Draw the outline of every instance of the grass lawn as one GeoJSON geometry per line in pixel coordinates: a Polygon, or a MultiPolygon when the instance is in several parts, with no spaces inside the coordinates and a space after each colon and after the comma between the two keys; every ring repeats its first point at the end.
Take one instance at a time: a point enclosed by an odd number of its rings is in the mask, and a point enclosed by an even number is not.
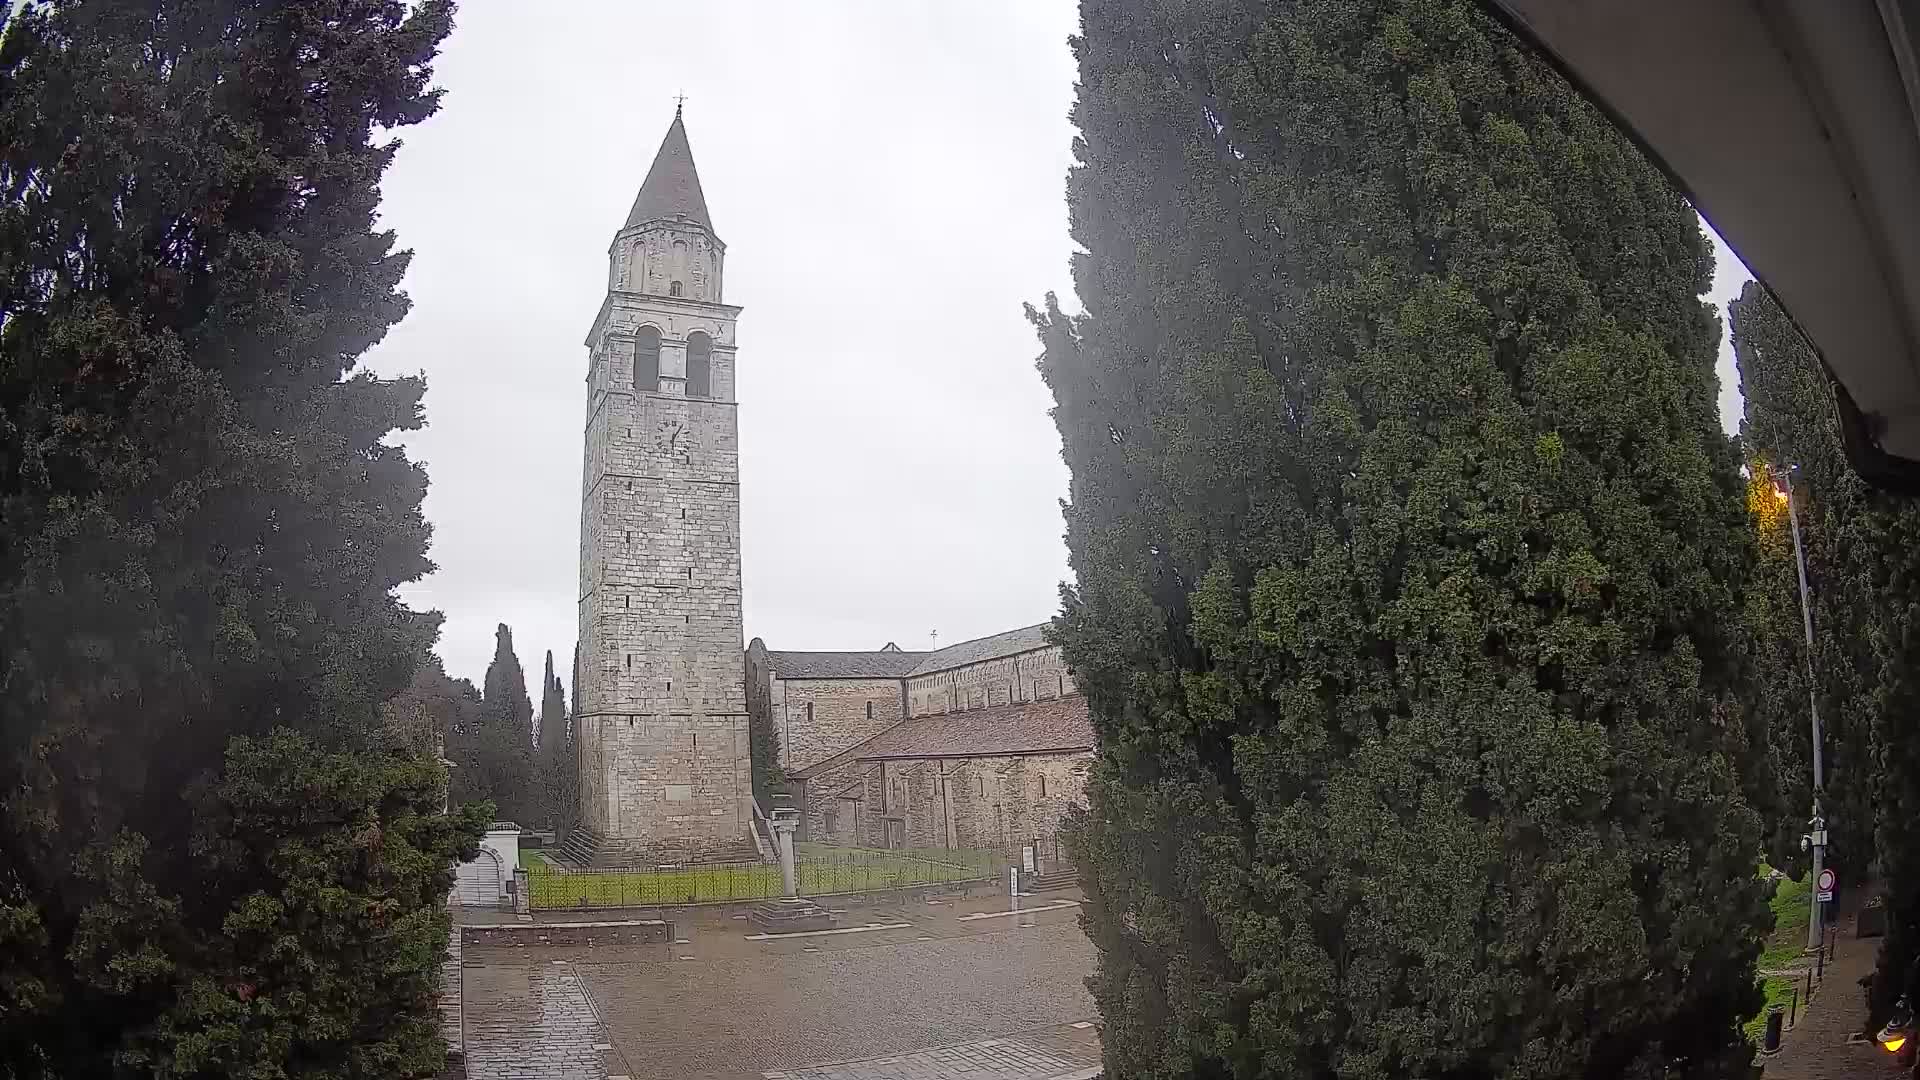
{"type": "MultiPolygon", "coordinates": [[[[534,852],[522,850],[521,863],[529,872],[528,887],[531,906],[545,909],[647,906],[772,898],[782,894],[781,876],[777,866],[762,864],[659,870],[562,871],[534,852]]],[[[986,857],[992,853],[959,851],[911,852],[835,848],[822,845],[802,845],[795,863],[801,893],[815,896],[981,879],[993,876],[996,869],[986,857]]]]}
{"type": "Polygon", "coordinates": [[[1763,970],[1779,970],[1798,964],[1805,946],[1811,901],[1811,882],[1804,878],[1798,881],[1781,880],[1769,904],[1776,920],[1774,930],[1769,936],[1759,960],[1759,968],[1763,970]]]}
{"type": "Polygon", "coordinates": [[[1797,981],[1789,977],[1769,976],[1761,980],[1765,1001],[1760,1011],[1744,1025],[1743,1029],[1748,1038],[1758,1040],[1763,1032],[1767,1009],[1775,1004],[1786,1005],[1795,991],[1797,981]]]}
{"type": "Polygon", "coordinates": [[[1763,1031],[1767,1008],[1775,1004],[1786,1005],[1800,981],[1790,971],[1802,963],[1809,920],[1812,888],[1810,878],[1798,880],[1783,879],[1778,883],[1769,905],[1775,917],[1774,929],[1767,938],[1757,966],[1761,971],[1789,973],[1763,976],[1761,982],[1765,1000],[1759,1012],[1746,1022],[1744,1030],[1748,1037],[1757,1040],[1763,1031]]]}

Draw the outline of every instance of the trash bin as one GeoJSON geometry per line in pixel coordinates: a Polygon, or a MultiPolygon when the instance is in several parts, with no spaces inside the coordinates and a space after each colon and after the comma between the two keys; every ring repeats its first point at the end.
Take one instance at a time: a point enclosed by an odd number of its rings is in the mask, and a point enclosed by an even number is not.
{"type": "Polygon", "coordinates": [[[1784,1006],[1777,1004],[1769,1005],[1766,1013],[1761,1048],[1761,1054],[1770,1056],[1779,1053],[1784,1023],[1784,1006]]]}

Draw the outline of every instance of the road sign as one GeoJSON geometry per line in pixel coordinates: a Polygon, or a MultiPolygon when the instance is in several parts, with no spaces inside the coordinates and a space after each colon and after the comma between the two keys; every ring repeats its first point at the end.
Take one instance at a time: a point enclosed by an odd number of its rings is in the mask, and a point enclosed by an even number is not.
{"type": "Polygon", "coordinates": [[[1834,900],[1834,892],[1836,885],[1836,876],[1831,868],[1823,868],[1817,879],[1816,900],[1823,902],[1828,902],[1834,900]]]}

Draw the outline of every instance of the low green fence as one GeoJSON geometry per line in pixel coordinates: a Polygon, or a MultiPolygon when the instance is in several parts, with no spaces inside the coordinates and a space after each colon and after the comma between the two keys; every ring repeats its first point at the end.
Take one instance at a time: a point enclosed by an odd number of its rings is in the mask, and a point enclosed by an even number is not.
{"type": "MultiPolygon", "coordinates": [[[[767,864],[699,866],[676,869],[567,871],[537,860],[527,865],[529,901],[535,909],[578,909],[634,907],[767,899],[782,895],[780,868],[767,864]]],[[[991,880],[1005,873],[1003,859],[989,851],[897,852],[823,848],[809,845],[795,859],[801,895],[817,896],[991,880]]]]}

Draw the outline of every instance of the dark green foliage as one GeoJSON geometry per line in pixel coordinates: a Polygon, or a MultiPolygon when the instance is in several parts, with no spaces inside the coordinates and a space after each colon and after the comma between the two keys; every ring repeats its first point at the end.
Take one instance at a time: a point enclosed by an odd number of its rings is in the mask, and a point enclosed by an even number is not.
{"type": "Polygon", "coordinates": [[[1825,741],[1825,807],[1830,833],[1829,863],[1852,879],[1865,873],[1873,857],[1872,753],[1870,731],[1875,711],[1874,638],[1884,631],[1879,590],[1884,571],[1869,564],[1880,557],[1874,535],[1884,525],[1873,509],[1898,502],[1877,497],[1845,463],[1827,379],[1797,329],[1758,283],[1749,283],[1729,310],[1745,408],[1741,431],[1756,484],[1751,499],[1761,556],[1747,593],[1757,661],[1750,705],[1767,729],[1782,800],[1768,850],[1773,865],[1798,871],[1807,863],[1798,846],[1811,810],[1811,738],[1805,634],[1787,505],[1776,495],[1790,466],[1805,555],[1816,646],[1814,662],[1825,741]]]}
{"type": "Polygon", "coordinates": [[[420,988],[436,976],[438,946],[429,941],[449,860],[475,836],[466,826],[421,820],[436,765],[383,752],[379,705],[404,686],[432,642],[436,618],[407,612],[392,590],[426,571],[425,475],[386,435],[420,426],[420,379],[378,380],[354,364],[407,309],[397,287],[408,259],[373,222],[394,130],[422,121],[437,108],[428,66],[451,21],[445,0],[309,0],[305,2],[63,0],[29,5],[0,41],[0,661],[0,1056],[10,1076],[221,1075],[392,1076],[432,1069],[441,1050],[420,988]],[[304,1017],[268,1017],[260,987],[290,985],[294,966],[322,975],[364,960],[378,976],[301,1001],[304,1017]],[[266,772],[302,782],[338,815],[309,818],[249,786],[266,772]],[[308,915],[323,892],[329,922],[308,915]],[[226,1024],[246,1017],[242,1047],[226,1024]]]}
{"type": "MultiPolygon", "coordinates": [[[[1744,403],[1743,437],[1759,469],[1798,464],[1795,477],[1815,629],[1815,672],[1825,736],[1826,785],[1823,803],[1833,847],[1830,860],[1848,886],[1864,884],[1876,862],[1888,898],[1890,918],[1871,997],[1877,1011],[1907,989],[1907,972],[1920,952],[1920,776],[1920,519],[1920,501],[1874,492],[1857,478],[1844,461],[1831,391],[1817,359],[1789,318],[1759,285],[1749,285],[1731,311],[1744,403]]],[[[1758,670],[1754,695],[1769,724],[1784,797],[1775,848],[1801,862],[1797,841],[1806,828],[1811,776],[1804,635],[1784,514],[1761,518],[1764,558],[1750,590],[1757,639],[1774,660],[1758,670]]]]}
{"type": "Polygon", "coordinates": [[[178,999],[129,1062],[171,1076],[296,1075],[358,1077],[425,1076],[440,1068],[437,967],[451,926],[445,904],[456,860],[473,858],[490,810],[483,802],[450,817],[441,813],[444,772],[432,758],[320,752],[310,740],[282,731],[260,741],[238,738],[229,749],[224,777],[203,805],[193,848],[205,880],[221,882],[233,895],[219,935],[205,941],[210,954],[191,958],[178,999]],[[362,1041],[354,1033],[387,1024],[395,1030],[386,1039],[362,1041]],[[306,945],[297,951],[284,948],[290,938],[306,945]]]}
{"type": "Polygon", "coordinates": [[[476,715],[480,704],[480,693],[466,680],[454,680],[446,674],[440,657],[430,654],[416,670],[410,684],[381,706],[382,725],[389,745],[407,752],[437,756],[445,754],[448,737],[469,722],[468,715],[476,715]]]}
{"type": "Polygon", "coordinates": [[[779,737],[774,724],[764,643],[756,637],[749,645],[747,652],[747,681],[745,696],[748,715],[750,780],[754,799],[763,810],[771,809],[774,795],[787,793],[787,783],[779,757],[779,737]]]}
{"type": "Polygon", "coordinates": [[[508,626],[499,623],[496,632],[496,653],[486,672],[482,705],[449,742],[449,758],[454,761],[453,798],[455,802],[492,801],[501,819],[525,824],[542,817],[534,785],[532,706],[508,626]]]}
{"type": "Polygon", "coordinates": [[[1736,706],[1746,658],[1735,612],[1752,550],[1733,445],[1717,430],[1710,250],[1690,209],[1604,120],[1467,1],[1344,0],[1195,5],[1171,0],[1084,0],[1071,210],[1082,318],[1035,312],[1072,483],[1067,536],[1076,578],[1056,630],[1091,701],[1101,742],[1086,813],[1072,824],[1100,966],[1093,982],[1110,1074],[1131,1077],[1740,1077],[1753,1071],[1739,1023],[1760,1004],[1752,966],[1768,916],[1754,868],[1761,822],[1746,800],[1765,749],[1736,706]]]}
{"type": "Polygon", "coordinates": [[[537,752],[536,774],[542,823],[552,828],[561,829],[569,825],[575,816],[574,800],[577,783],[577,769],[562,684],[554,672],[553,657],[550,650],[546,655],[537,752]]]}

